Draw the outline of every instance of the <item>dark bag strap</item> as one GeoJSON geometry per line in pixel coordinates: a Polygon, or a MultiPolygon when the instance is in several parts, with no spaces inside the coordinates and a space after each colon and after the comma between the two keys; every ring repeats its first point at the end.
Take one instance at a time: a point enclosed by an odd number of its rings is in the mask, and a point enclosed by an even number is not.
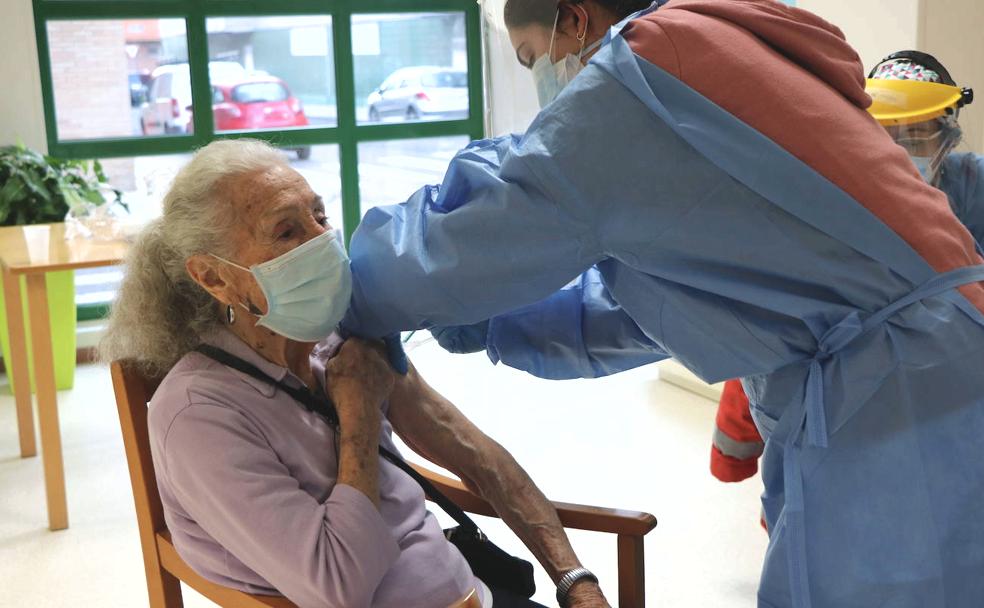
{"type": "MultiPolygon", "coordinates": [[[[278,388],[290,396],[309,411],[319,414],[335,428],[339,429],[339,420],[336,409],[328,396],[324,393],[316,394],[304,389],[292,387],[271,377],[252,364],[219,348],[205,344],[201,344],[194,350],[226,366],[278,388]]],[[[381,456],[415,480],[422,488],[429,499],[435,503],[459,524],[464,532],[475,535],[478,539],[485,537],[475,523],[466,513],[398,455],[380,445],[379,452],[381,456]]]]}

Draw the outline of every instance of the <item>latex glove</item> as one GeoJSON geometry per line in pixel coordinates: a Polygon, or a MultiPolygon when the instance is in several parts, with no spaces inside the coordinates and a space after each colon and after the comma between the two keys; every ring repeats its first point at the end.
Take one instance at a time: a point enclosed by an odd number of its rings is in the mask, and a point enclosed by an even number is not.
{"type": "Polygon", "coordinates": [[[388,360],[393,369],[401,375],[407,375],[409,368],[409,362],[405,351],[403,345],[400,334],[394,334],[383,338],[383,342],[385,346],[388,360]]]}
{"type": "Polygon", "coordinates": [[[487,346],[487,336],[489,329],[489,320],[468,326],[435,327],[430,330],[440,346],[449,352],[457,354],[465,354],[485,351],[487,346]]]}

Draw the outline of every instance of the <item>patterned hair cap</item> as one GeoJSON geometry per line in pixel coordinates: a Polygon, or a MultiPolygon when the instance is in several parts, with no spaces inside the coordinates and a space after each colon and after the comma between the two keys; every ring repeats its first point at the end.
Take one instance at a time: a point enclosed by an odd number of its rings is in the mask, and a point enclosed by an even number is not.
{"type": "Polygon", "coordinates": [[[908,80],[933,83],[942,83],[942,79],[939,73],[917,63],[909,59],[900,59],[902,58],[884,62],[876,68],[870,78],[882,80],[908,80]]]}

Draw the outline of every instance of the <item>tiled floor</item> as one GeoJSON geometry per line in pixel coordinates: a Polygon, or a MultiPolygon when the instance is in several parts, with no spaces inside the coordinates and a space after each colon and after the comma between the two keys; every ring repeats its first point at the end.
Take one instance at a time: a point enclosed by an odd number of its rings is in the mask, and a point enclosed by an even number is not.
{"type": "MultiPolygon", "coordinates": [[[[732,486],[716,482],[708,472],[709,439],[715,404],[657,380],[654,367],[603,380],[550,383],[490,364],[484,355],[447,356],[432,343],[423,343],[410,354],[425,377],[467,413],[475,422],[511,450],[548,495],[559,500],[651,511],[661,522],[646,542],[648,607],[751,607],[767,539],[758,525],[758,479],[732,486]]],[[[59,395],[71,526],[66,532],[47,532],[40,458],[19,459],[13,402],[6,384],[0,386],[0,606],[22,608],[134,608],[146,606],[143,571],[127,471],[108,371],[102,366],[81,367],[74,390],[59,395]]],[[[615,596],[615,539],[586,533],[572,534],[583,561],[599,574],[612,600],[615,596]]],[[[522,553],[521,546],[499,522],[482,523],[489,535],[507,550],[522,553]]],[[[537,600],[554,606],[549,580],[539,573],[537,600]]],[[[197,608],[211,604],[186,592],[186,607],[197,608]]]]}

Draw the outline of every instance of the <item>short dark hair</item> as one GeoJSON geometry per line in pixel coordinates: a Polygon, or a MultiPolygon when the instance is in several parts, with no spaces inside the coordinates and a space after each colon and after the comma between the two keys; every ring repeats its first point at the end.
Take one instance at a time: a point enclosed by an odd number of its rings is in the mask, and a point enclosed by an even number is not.
{"type": "MultiPolygon", "coordinates": [[[[507,0],[504,9],[504,20],[507,27],[512,28],[523,27],[536,24],[549,28],[553,26],[555,19],[559,0],[507,0]]],[[[653,2],[650,0],[589,0],[603,8],[620,20],[640,10],[647,8],[653,2]]],[[[568,0],[573,4],[581,4],[587,0],[568,0]]]]}

